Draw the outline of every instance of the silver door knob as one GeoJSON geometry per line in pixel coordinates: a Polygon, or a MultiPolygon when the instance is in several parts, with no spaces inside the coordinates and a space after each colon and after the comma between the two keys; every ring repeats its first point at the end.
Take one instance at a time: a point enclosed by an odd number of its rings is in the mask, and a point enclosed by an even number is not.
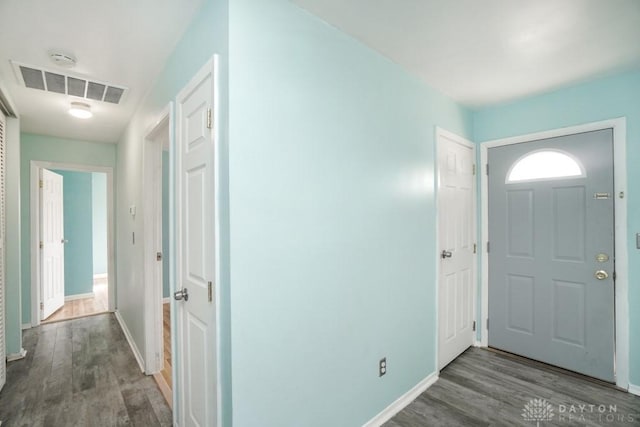
{"type": "Polygon", "coordinates": [[[188,299],[189,297],[187,288],[182,288],[184,289],[174,292],[174,299],[177,300],[181,300],[188,301],[188,299]]]}
{"type": "Polygon", "coordinates": [[[604,280],[608,278],[609,276],[607,272],[603,270],[599,270],[595,272],[595,275],[596,279],[600,280],[604,280]]]}
{"type": "Polygon", "coordinates": [[[451,258],[452,256],[452,252],[450,251],[443,250],[441,253],[441,258],[443,259],[447,258],[451,258]]]}

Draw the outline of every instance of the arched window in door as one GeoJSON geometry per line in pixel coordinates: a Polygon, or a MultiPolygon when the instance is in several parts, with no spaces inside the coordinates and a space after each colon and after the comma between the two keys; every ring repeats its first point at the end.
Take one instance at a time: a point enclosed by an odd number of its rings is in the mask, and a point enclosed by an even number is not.
{"type": "Polygon", "coordinates": [[[507,174],[506,183],[513,183],[544,180],[563,178],[572,178],[585,177],[586,175],[584,168],[576,158],[569,154],[558,150],[536,150],[521,157],[512,165],[507,174]]]}

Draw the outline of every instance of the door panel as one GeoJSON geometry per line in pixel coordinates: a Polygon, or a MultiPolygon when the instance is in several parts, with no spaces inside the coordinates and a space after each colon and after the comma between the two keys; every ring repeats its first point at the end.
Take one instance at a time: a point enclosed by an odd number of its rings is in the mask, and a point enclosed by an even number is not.
{"type": "Polygon", "coordinates": [[[215,231],[215,167],[214,132],[209,127],[209,110],[213,105],[214,78],[212,65],[208,64],[178,97],[177,115],[178,125],[178,204],[180,211],[177,237],[180,248],[178,286],[188,291],[188,299],[177,302],[179,325],[178,331],[179,347],[178,369],[181,390],[176,393],[180,400],[179,417],[181,426],[214,426],[217,422],[216,307],[213,295],[216,274],[215,231]]]}
{"type": "MultiPolygon", "coordinates": [[[[614,382],[614,269],[613,150],[611,130],[598,131],[489,149],[489,237],[490,241],[489,266],[489,345],[501,349],[608,381],[614,382]],[[529,153],[537,153],[545,150],[563,153],[577,162],[583,173],[571,176],[508,182],[507,177],[513,165],[529,153]],[[604,270],[609,277],[597,279],[594,273],[604,270]],[[606,254],[606,259],[598,260],[598,254],[606,254]]],[[[541,164],[536,171],[549,175],[551,164],[541,164]]]]}
{"type": "Polygon", "coordinates": [[[529,190],[512,190],[507,192],[507,207],[508,211],[507,215],[509,231],[508,236],[508,252],[510,257],[520,257],[529,258],[533,256],[534,240],[533,238],[535,233],[533,218],[533,192],[529,190]]]}
{"type": "Polygon", "coordinates": [[[453,360],[473,343],[473,303],[474,275],[475,209],[474,199],[475,195],[474,177],[473,173],[475,154],[474,147],[439,134],[438,145],[439,186],[438,191],[439,238],[439,251],[451,252],[450,257],[440,259],[438,298],[439,328],[439,368],[441,369],[453,360]]]}
{"type": "Polygon", "coordinates": [[[42,291],[41,295],[42,307],[41,318],[46,319],[64,305],[64,241],[63,218],[63,176],[45,169],[41,169],[41,234],[42,248],[41,281],[42,291]]]}

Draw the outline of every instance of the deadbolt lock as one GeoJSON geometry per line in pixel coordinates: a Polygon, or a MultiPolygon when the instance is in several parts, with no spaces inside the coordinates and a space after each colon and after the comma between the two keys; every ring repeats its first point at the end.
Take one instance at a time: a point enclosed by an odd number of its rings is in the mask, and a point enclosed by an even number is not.
{"type": "Polygon", "coordinates": [[[596,257],[596,260],[601,263],[603,263],[609,261],[609,257],[607,254],[603,253],[599,253],[596,257]]]}
{"type": "Polygon", "coordinates": [[[595,272],[595,275],[596,279],[601,280],[607,279],[609,276],[607,272],[603,270],[599,270],[595,272]]]}

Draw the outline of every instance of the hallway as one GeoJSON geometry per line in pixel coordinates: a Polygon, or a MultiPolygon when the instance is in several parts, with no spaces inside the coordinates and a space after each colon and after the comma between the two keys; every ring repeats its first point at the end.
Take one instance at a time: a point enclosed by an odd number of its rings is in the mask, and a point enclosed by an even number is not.
{"type": "Polygon", "coordinates": [[[115,316],[109,313],[95,316],[49,324],[24,331],[23,341],[27,354],[26,358],[7,364],[7,382],[0,395],[0,420],[3,426],[110,426],[123,425],[146,426],[171,426],[172,414],[154,380],[141,372],[115,316]]]}

